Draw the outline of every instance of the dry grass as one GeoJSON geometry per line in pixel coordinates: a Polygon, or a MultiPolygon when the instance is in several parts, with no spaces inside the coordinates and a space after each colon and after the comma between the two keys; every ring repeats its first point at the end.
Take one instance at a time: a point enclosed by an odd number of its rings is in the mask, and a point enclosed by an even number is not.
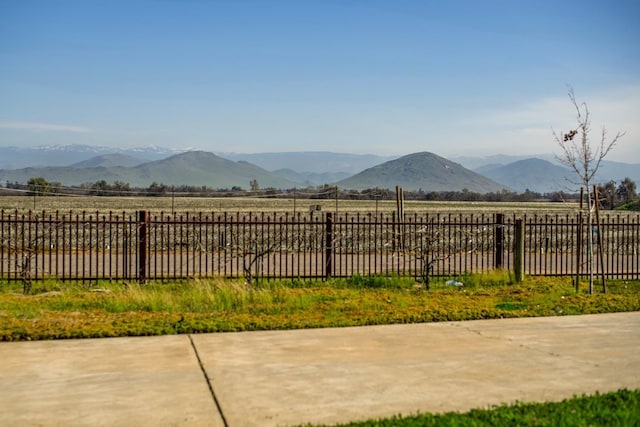
{"type": "MultiPolygon", "coordinates": [[[[284,199],[245,197],[222,198],[168,197],[92,197],[88,196],[76,197],[52,196],[35,198],[28,196],[1,196],[0,201],[0,209],[7,211],[17,210],[25,213],[31,210],[39,211],[86,212],[123,212],[132,213],[138,210],[146,210],[152,212],[295,212],[307,213],[310,205],[320,205],[322,212],[376,213],[391,213],[396,211],[396,202],[391,200],[379,201],[346,200],[284,199]]],[[[404,212],[410,214],[417,213],[460,212],[489,213],[499,212],[507,214],[525,212],[534,212],[539,214],[552,213],[575,213],[579,207],[574,203],[530,202],[525,203],[477,202],[405,201],[404,212]]]]}

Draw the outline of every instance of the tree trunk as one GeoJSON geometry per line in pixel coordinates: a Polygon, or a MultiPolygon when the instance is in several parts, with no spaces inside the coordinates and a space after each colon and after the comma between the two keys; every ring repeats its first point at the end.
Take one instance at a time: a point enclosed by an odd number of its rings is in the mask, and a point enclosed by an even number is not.
{"type": "Polygon", "coordinates": [[[592,294],[593,292],[594,274],[593,267],[594,263],[593,242],[593,233],[592,229],[593,227],[592,194],[588,182],[586,183],[587,193],[587,207],[588,211],[587,220],[588,242],[588,246],[587,266],[589,274],[589,293],[592,294]]]}

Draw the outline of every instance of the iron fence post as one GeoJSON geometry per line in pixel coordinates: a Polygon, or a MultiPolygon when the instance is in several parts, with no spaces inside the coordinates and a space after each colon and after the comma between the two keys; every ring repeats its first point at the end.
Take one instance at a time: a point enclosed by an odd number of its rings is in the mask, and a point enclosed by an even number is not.
{"type": "Polygon", "coordinates": [[[333,237],[333,228],[332,213],[328,212],[325,217],[325,270],[324,274],[326,279],[330,278],[332,274],[333,266],[333,237]]]}
{"type": "Polygon", "coordinates": [[[147,212],[143,210],[144,211],[138,211],[138,252],[138,281],[142,284],[146,282],[147,276],[147,212]]]}
{"type": "Polygon", "coordinates": [[[524,275],[524,221],[521,219],[515,219],[515,240],[514,261],[515,279],[516,283],[522,282],[524,275]]]}
{"type": "Polygon", "coordinates": [[[497,213],[495,219],[495,242],[494,246],[495,256],[495,261],[494,265],[495,269],[503,269],[504,241],[504,215],[501,213],[497,213]]]}

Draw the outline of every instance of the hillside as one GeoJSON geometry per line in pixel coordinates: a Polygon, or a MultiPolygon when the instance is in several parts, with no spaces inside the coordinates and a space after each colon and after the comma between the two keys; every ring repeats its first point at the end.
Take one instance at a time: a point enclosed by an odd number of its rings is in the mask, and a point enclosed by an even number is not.
{"type": "Polygon", "coordinates": [[[123,154],[117,153],[109,154],[96,156],[86,160],[70,165],[71,167],[80,168],[107,167],[117,167],[115,166],[134,167],[146,162],[144,160],[123,154]]]}
{"type": "Polygon", "coordinates": [[[76,185],[103,180],[110,182],[119,181],[128,183],[134,187],[146,187],[155,182],[170,185],[180,185],[207,186],[213,188],[230,188],[235,186],[248,189],[250,181],[255,179],[261,188],[271,187],[280,188],[294,188],[297,184],[258,167],[245,162],[234,162],[220,157],[208,152],[198,151],[189,151],[161,160],[146,163],[133,167],[62,167],[28,168],[12,170],[0,170],[0,181],[21,182],[25,183],[32,177],[40,176],[51,182],[60,182],[64,185],[76,185]]]}
{"type": "Polygon", "coordinates": [[[288,169],[281,169],[273,171],[273,173],[281,177],[300,184],[303,186],[318,186],[335,182],[347,178],[353,174],[341,172],[328,173],[298,172],[288,169]]]}
{"type": "MultiPolygon", "coordinates": [[[[527,189],[540,193],[548,193],[558,191],[576,192],[580,185],[575,183],[579,181],[577,174],[566,166],[539,158],[528,158],[504,164],[486,164],[473,170],[518,192],[523,192],[527,189]]],[[[607,161],[603,161],[595,177],[594,183],[604,183],[610,181],[618,183],[629,176],[634,182],[640,181],[640,165],[607,161]]]]}
{"type": "Polygon", "coordinates": [[[217,153],[222,157],[236,161],[246,161],[270,171],[288,169],[305,175],[318,174],[345,174],[349,176],[394,158],[374,155],[327,152],[314,151],[298,152],[249,153],[245,154],[235,153],[217,153]]]}
{"type": "MultiPolygon", "coordinates": [[[[67,145],[59,145],[32,147],[0,146],[0,169],[16,169],[34,167],[46,167],[69,166],[103,155],[120,154],[140,159],[139,163],[158,160],[186,150],[177,151],[156,147],[143,147],[122,149],[102,146],[93,146],[78,144],[71,144],[67,145]]],[[[120,165],[124,167],[133,165],[120,165]]]]}
{"type": "Polygon", "coordinates": [[[575,181],[572,171],[565,167],[557,165],[545,160],[537,158],[532,158],[513,162],[506,165],[487,165],[474,170],[475,171],[518,192],[523,192],[527,189],[534,192],[545,193],[557,191],[576,191],[576,185],[569,180],[575,181]]]}
{"type": "Polygon", "coordinates": [[[512,155],[498,154],[481,157],[482,156],[461,156],[451,157],[450,160],[459,163],[465,167],[474,171],[478,171],[482,167],[490,165],[494,165],[503,166],[514,162],[531,158],[536,158],[546,160],[552,162],[556,162],[554,154],[548,153],[547,154],[527,155],[512,155]]]}
{"type": "MultiPolygon", "coordinates": [[[[0,183],[17,181],[25,183],[34,176],[41,176],[50,181],[73,185],[104,180],[110,183],[116,181],[129,182],[132,186],[145,187],[155,181],[171,185],[204,185],[215,188],[248,187],[251,180],[256,179],[260,187],[290,188],[338,183],[359,188],[375,187],[376,182],[389,189],[401,184],[405,187],[439,191],[443,188],[469,188],[474,181],[480,182],[477,176],[451,175],[451,171],[462,166],[493,181],[487,188],[486,182],[478,187],[484,191],[498,183],[520,193],[527,189],[538,192],[576,191],[576,177],[550,155],[531,157],[496,155],[485,157],[457,157],[455,162],[449,162],[445,181],[437,176],[430,176],[436,169],[428,164],[421,167],[409,166],[404,170],[396,164],[391,163],[382,168],[382,176],[377,172],[360,175],[362,171],[375,168],[398,159],[373,155],[326,152],[284,152],[216,155],[209,152],[180,149],[166,149],[153,146],[123,149],[83,145],[57,145],[36,147],[0,147],[0,183]]],[[[612,180],[617,183],[628,177],[640,183],[640,164],[621,163],[604,160],[593,182],[604,183],[612,180]]]]}
{"type": "Polygon", "coordinates": [[[612,180],[618,183],[627,177],[640,184],[640,164],[633,164],[610,161],[603,161],[596,175],[596,180],[599,182],[606,182],[612,180]]]}
{"type": "Polygon", "coordinates": [[[7,170],[0,170],[0,182],[4,184],[6,182],[12,182],[27,183],[32,177],[42,177],[51,182],[59,182],[66,186],[79,185],[84,183],[93,182],[104,180],[110,183],[117,181],[121,181],[126,182],[121,171],[122,167],[106,168],[102,167],[96,168],[53,167],[30,167],[21,169],[7,170]]]}
{"type": "Polygon", "coordinates": [[[428,152],[422,152],[404,156],[398,159],[389,161],[365,170],[347,179],[337,182],[338,187],[351,189],[382,188],[393,189],[397,184],[406,190],[443,191],[460,191],[464,189],[480,193],[497,192],[502,190],[506,187],[444,158],[428,152]]]}
{"type": "Polygon", "coordinates": [[[134,168],[139,177],[155,177],[154,181],[175,185],[185,184],[194,185],[204,185],[214,188],[229,188],[236,186],[247,189],[251,180],[255,179],[261,188],[272,187],[277,188],[294,188],[297,184],[247,162],[235,162],[204,151],[189,151],[158,161],[147,163],[134,168]]]}

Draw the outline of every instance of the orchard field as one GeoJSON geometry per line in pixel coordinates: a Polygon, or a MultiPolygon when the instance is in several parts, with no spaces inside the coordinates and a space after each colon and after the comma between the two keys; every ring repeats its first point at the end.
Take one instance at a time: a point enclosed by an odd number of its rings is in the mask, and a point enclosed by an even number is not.
{"type": "MultiPolygon", "coordinates": [[[[514,255],[515,221],[522,219],[525,225],[525,273],[536,275],[573,275],[584,263],[586,237],[578,203],[559,202],[484,202],[404,201],[400,222],[396,200],[365,200],[252,197],[185,197],[159,196],[135,197],[26,195],[0,197],[1,225],[0,276],[20,279],[27,273],[29,278],[61,277],[85,280],[103,278],[170,278],[222,276],[229,277],[316,277],[391,274],[426,277],[428,271],[437,276],[452,276],[467,272],[478,272],[512,265],[514,255]]],[[[636,213],[620,211],[601,211],[601,251],[599,263],[607,276],[618,278],[638,277],[640,259],[637,255],[640,216],[636,213]]]]}
{"type": "MultiPolygon", "coordinates": [[[[152,213],[191,212],[249,212],[308,213],[312,206],[322,212],[391,214],[396,211],[396,200],[356,200],[273,198],[243,197],[210,198],[202,197],[119,197],[97,196],[1,196],[0,200],[0,210],[25,212],[31,211],[92,212],[108,213],[109,211],[132,213],[143,209],[152,213]]],[[[498,213],[563,214],[576,212],[580,208],[576,202],[474,202],[412,201],[404,201],[404,212],[408,214],[421,213],[498,213]]]]}

